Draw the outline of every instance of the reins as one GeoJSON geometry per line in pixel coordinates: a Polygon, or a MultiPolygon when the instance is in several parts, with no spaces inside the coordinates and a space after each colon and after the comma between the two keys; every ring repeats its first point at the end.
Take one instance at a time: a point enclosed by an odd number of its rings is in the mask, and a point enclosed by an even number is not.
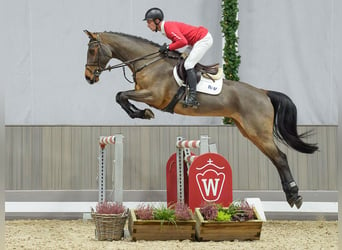
{"type": "MultiPolygon", "coordinates": [[[[151,56],[157,54],[159,54],[159,51],[155,52],[154,52],[140,57],[125,61],[112,66],[110,65],[102,70],[101,71],[101,72],[106,71],[112,71],[110,70],[114,69],[122,67],[128,66],[128,65],[138,61],[146,59],[151,56]]],[[[160,59],[162,58],[157,58],[160,59]]]]}
{"type": "MultiPolygon", "coordinates": [[[[135,77],[136,73],[137,73],[146,67],[160,60],[164,57],[163,54],[151,58],[149,59],[154,59],[143,65],[137,69],[134,69],[134,67],[133,63],[146,59],[147,59],[152,56],[161,53],[158,51],[146,55],[122,62],[112,66],[110,65],[109,65],[105,68],[99,71],[102,71],[100,72],[107,71],[111,71],[112,69],[121,68],[123,69],[123,74],[126,80],[130,83],[134,83],[134,81],[129,80],[126,75],[125,66],[132,65],[133,71],[133,78],[135,81],[135,77]]],[[[165,56],[169,58],[177,59],[179,57],[175,57],[167,54],[165,56]]]]}
{"type": "MultiPolygon", "coordinates": [[[[129,60],[122,62],[112,66],[108,65],[107,67],[103,68],[100,66],[100,55],[98,55],[97,65],[95,64],[88,64],[86,65],[91,65],[98,66],[99,68],[95,70],[94,74],[99,76],[102,72],[106,71],[110,71],[113,69],[121,68],[123,69],[123,73],[126,80],[131,83],[134,83],[136,74],[137,73],[146,67],[160,60],[165,57],[176,59],[180,57],[178,57],[174,56],[167,53],[166,54],[162,54],[158,51],[148,54],[129,60]],[[131,68],[133,72],[133,77],[134,81],[129,80],[126,75],[125,66],[131,66],[131,68]],[[145,59],[149,59],[152,61],[149,61],[143,65],[136,69],[134,63],[143,60],[147,60],[145,59]]],[[[100,48],[102,49],[102,45],[100,40],[97,39],[96,41],[93,41],[98,43],[100,48]]]]}
{"type": "MultiPolygon", "coordinates": [[[[105,68],[101,70],[101,72],[106,71],[111,71],[112,69],[121,68],[123,69],[123,74],[126,80],[130,83],[134,83],[134,81],[129,80],[126,75],[125,66],[132,65],[132,68],[134,68],[134,67],[133,63],[146,59],[147,59],[152,56],[161,53],[158,51],[140,57],[125,61],[112,66],[110,65],[109,65],[105,68]]],[[[163,58],[159,56],[156,56],[155,59],[147,63],[135,70],[133,69],[133,78],[135,81],[135,76],[137,72],[141,71],[142,69],[159,60],[163,58]]]]}

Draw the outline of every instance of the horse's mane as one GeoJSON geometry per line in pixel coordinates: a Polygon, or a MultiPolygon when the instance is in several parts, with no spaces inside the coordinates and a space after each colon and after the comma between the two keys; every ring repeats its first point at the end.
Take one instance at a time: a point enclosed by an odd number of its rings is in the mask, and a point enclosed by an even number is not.
{"type": "Polygon", "coordinates": [[[134,39],[135,40],[148,43],[154,46],[159,47],[160,47],[160,44],[158,44],[147,39],[140,37],[129,34],[119,32],[107,31],[103,32],[106,33],[114,34],[118,35],[123,36],[134,39]]]}
{"type": "MultiPolygon", "coordinates": [[[[106,33],[118,35],[130,38],[135,40],[139,42],[144,42],[152,45],[156,47],[160,47],[161,45],[152,41],[148,40],[148,39],[133,35],[119,32],[108,31],[104,31],[104,33],[106,33]]],[[[178,55],[180,55],[181,54],[177,51],[172,51],[172,53],[174,53],[178,55]]]]}

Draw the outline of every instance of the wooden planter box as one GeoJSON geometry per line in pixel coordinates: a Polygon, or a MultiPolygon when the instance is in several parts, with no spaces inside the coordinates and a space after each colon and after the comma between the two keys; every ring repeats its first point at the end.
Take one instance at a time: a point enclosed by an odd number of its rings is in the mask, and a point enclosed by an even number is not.
{"type": "Polygon", "coordinates": [[[206,221],[200,212],[199,208],[195,208],[196,230],[196,236],[197,240],[202,241],[222,241],[226,240],[230,241],[235,240],[259,240],[261,232],[262,224],[262,220],[252,220],[244,222],[226,222],[206,221]]]}
{"type": "Polygon", "coordinates": [[[195,232],[196,222],[195,220],[181,221],[176,221],[176,224],[172,224],[168,222],[163,222],[159,220],[138,220],[133,209],[131,209],[129,215],[128,224],[128,228],[133,241],[142,240],[147,240],[151,241],[156,240],[187,240],[185,239],[194,240],[195,238],[195,232]]]}

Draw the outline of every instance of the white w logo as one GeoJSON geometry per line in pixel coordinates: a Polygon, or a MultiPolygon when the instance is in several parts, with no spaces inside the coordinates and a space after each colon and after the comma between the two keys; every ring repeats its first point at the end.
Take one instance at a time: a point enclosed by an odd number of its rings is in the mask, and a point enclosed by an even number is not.
{"type": "Polygon", "coordinates": [[[206,197],[207,196],[211,195],[210,194],[211,189],[212,191],[212,195],[215,196],[217,195],[217,191],[219,182],[219,178],[214,178],[216,179],[204,179],[200,180],[202,181],[206,197]],[[215,180],[215,184],[214,182],[215,180]]]}
{"type": "Polygon", "coordinates": [[[220,198],[223,186],[225,179],[225,174],[221,172],[221,174],[214,170],[210,169],[203,172],[205,173],[200,173],[196,174],[196,181],[201,194],[203,199],[206,201],[210,202],[214,202],[218,200],[220,198]]]}

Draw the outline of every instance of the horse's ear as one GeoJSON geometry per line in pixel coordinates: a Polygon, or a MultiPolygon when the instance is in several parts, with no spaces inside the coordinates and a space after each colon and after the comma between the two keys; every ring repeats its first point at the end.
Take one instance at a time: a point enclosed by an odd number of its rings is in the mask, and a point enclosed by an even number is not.
{"type": "Polygon", "coordinates": [[[89,39],[96,39],[96,37],[93,33],[88,31],[89,30],[84,30],[84,32],[88,35],[89,39]]]}

